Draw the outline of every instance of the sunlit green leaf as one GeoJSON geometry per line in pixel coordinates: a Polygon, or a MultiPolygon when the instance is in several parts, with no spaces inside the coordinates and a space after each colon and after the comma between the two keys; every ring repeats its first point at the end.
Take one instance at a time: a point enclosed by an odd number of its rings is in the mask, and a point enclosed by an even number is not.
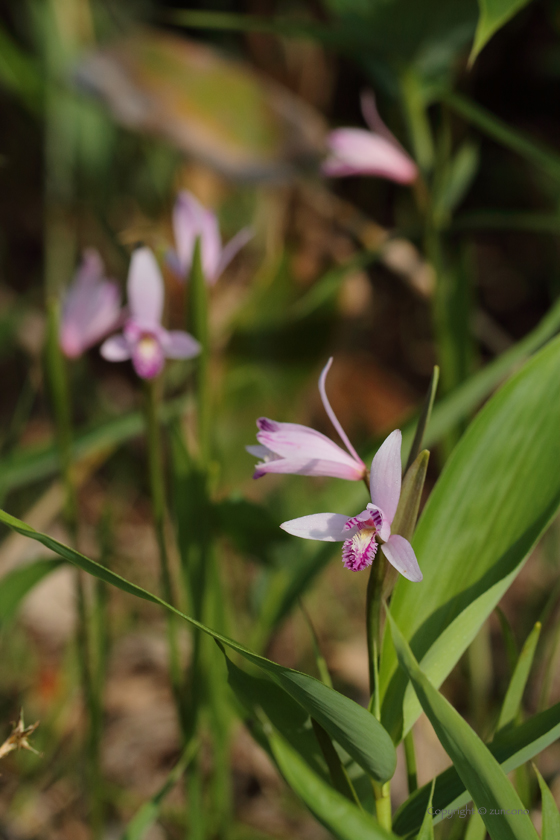
{"type": "Polygon", "coordinates": [[[396,753],[392,742],[387,732],[369,712],[358,704],[309,675],[282,666],[254,653],[239,643],[215,631],[198,621],[174,608],[157,596],[136,585],[82,554],[50,537],[35,530],[25,523],[1,510],[0,520],[15,531],[40,543],[88,573],[130,594],[159,605],[181,617],[192,625],[240,654],[250,662],[259,667],[293,697],[365,771],[378,781],[386,781],[392,777],[396,764],[396,753]]]}
{"type": "Polygon", "coordinates": [[[560,814],[554,798],[549,788],[537,767],[533,765],[538,781],[541,792],[542,802],[542,835],[541,840],[557,840],[560,836],[560,814]]]}
{"type": "MultiPolygon", "coordinates": [[[[509,773],[537,755],[560,737],[560,702],[554,706],[512,729],[507,730],[488,745],[488,749],[501,765],[504,772],[509,773]]],[[[437,776],[433,800],[434,810],[442,809],[455,810],[461,808],[472,798],[461,781],[455,768],[451,767],[437,776]]],[[[428,804],[431,787],[430,783],[416,791],[399,809],[395,815],[394,823],[397,834],[406,835],[419,831],[428,804]]],[[[439,822],[443,817],[438,815],[433,822],[439,822]]]]}
{"type": "MultiPolygon", "coordinates": [[[[560,461],[560,391],[557,386],[560,363],[560,339],[555,339],[520,370],[486,405],[471,424],[448,461],[427,503],[415,533],[413,543],[425,579],[419,584],[412,584],[401,577],[395,587],[391,611],[418,659],[422,659],[439,637],[466,608],[490,591],[484,610],[472,609],[473,625],[478,628],[490,613],[503,593],[560,507],[560,471],[555,467],[560,461]]],[[[383,651],[380,675],[383,694],[382,721],[397,738],[401,728],[402,699],[407,679],[397,673],[395,654],[387,638],[383,651]]],[[[456,651],[458,659],[462,652],[460,643],[456,651]]]]}
{"type": "Polygon", "coordinates": [[[537,622],[528,637],[521,651],[504,700],[497,726],[498,732],[507,726],[511,726],[515,721],[520,711],[524,691],[528,680],[541,630],[541,623],[537,622]]]}
{"type": "Polygon", "coordinates": [[[539,840],[536,832],[515,789],[493,755],[461,716],[430,682],[419,666],[411,650],[390,613],[388,612],[391,633],[400,664],[410,678],[421,704],[441,743],[451,759],[455,769],[471,795],[491,835],[494,840],[539,840]]]}

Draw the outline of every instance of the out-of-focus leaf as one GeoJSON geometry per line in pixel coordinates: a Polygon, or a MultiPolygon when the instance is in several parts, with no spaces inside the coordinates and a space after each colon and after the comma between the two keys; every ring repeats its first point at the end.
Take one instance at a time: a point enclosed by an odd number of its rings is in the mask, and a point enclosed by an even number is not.
{"type": "MultiPolygon", "coordinates": [[[[5,493],[11,490],[43,479],[55,474],[59,468],[57,449],[53,444],[21,448],[0,460],[0,493],[5,493]]],[[[106,449],[111,449],[142,434],[146,425],[141,412],[133,412],[122,417],[117,418],[76,436],[72,449],[73,460],[77,461],[91,457],[106,449]]],[[[163,405],[160,412],[161,421],[165,423],[184,412],[186,402],[183,397],[169,402],[163,405]]]]}
{"type": "Polygon", "coordinates": [[[342,840],[395,840],[397,836],[383,829],[371,815],[360,809],[313,772],[309,766],[281,736],[271,728],[268,737],[273,754],[282,773],[287,782],[312,812],[334,835],[342,840]]]}
{"type": "Polygon", "coordinates": [[[422,408],[408,456],[404,471],[405,475],[420,452],[426,429],[430,421],[432,411],[439,380],[439,375],[440,371],[438,366],[434,366],[429,386],[422,408]]]}
{"type": "Polygon", "coordinates": [[[319,114],[292,93],[258,74],[247,65],[221,55],[211,48],[200,43],[159,31],[145,29],[92,54],[82,60],[76,74],[79,83],[105,100],[118,121],[136,130],[158,134],[182,150],[199,158],[227,175],[239,178],[258,178],[285,177],[297,168],[315,164],[323,152],[325,126],[319,114]]]}
{"type": "Polygon", "coordinates": [[[539,142],[535,141],[516,129],[512,128],[506,123],[478,104],[460,94],[454,93],[448,93],[442,98],[448,106],[493,139],[515,152],[556,180],[560,179],[560,156],[552,149],[539,142]]]}
{"type": "Polygon", "coordinates": [[[541,623],[537,622],[528,637],[521,651],[504,700],[497,726],[498,732],[506,727],[514,724],[520,711],[524,691],[528,680],[541,630],[541,623]]]}
{"type": "Polygon", "coordinates": [[[493,839],[498,840],[539,840],[536,832],[515,789],[493,755],[461,716],[430,682],[420,668],[409,646],[390,613],[388,612],[389,623],[400,666],[404,669],[413,684],[423,709],[431,723],[442,745],[452,760],[455,769],[474,800],[493,839]]]}
{"type": "Polygon", "coordinates": [[[374,251],[368,250],[361,253],[347,262],[331,269],[313,284],[310,290],[303,295],[291,308],[290,314],[293,319],[302,319],[313,313],[320,307],[328,303],[334,299],[346,277],[350,274],[364,268],[381,257],[380,251],[374,251]]]}
{"type": "Polygon", "coordinates": [[[220,532],[231,540],[237,550],[260,560],[266,564],[272,563],[271,550],[274,545],[285,540],[287,536],[278,526],[278,522],[271,515],[267,509],[260,505],[241,498],[232,498],[213,504],[213,509],[220,532]]]}
{"type": "Polygon", "coordinates": [[[538,781],[541,792],[542,802],[542,835],[541,840],[557,840],[560,836],[560,814],[554,798],[549,788],[537,767],[533,765],[538,781]]]}
{"type": "Polygon", "coordinates": [[[472,64],[482,49],[494,34],[501,28],[516,14],[531,1],[529,0],[479,0],[480,15],[476,31],[475,38],[471,53],[469,59],[469,64],[472,64]]]}
{"type": "Polygon", "coordinates": [[[0,84],[17,95],[33,113],[40,109],[43,90],[43,82],[37,66],[33,58],[27,54],[13,39],[3,26],[0,26],[0,84]]]}
{"type": "Polygon", "coordinates": [[[4,627],[15,615],[24,597],[47,575],[59,567],[64,561],[57,559],[39,560],[19,568],[13,570],[0,579],[0,628],[4,627]]]}
{"type": "Polygon", "coordinates": [[[180,779],[195,755],[198,745],[194,739],[186,746],[179,760],[170,772],[164,783],[154,796],[143,804],[128,824],[120,840],[142,840],[149,828],[154,825],[159,816],[162,804],[167,796],[180,779]]]}
{"type": "Polygon", "coordinates": [[[464,198],[476,174],[479,163],[478,147],[470,140],[466,140],[458,150],[446,168],[442,182],[435,195],[433,212],[435,217],[440,225],[448,224],[454,211],[464,198]]]}
{"type": "Polygon", "coordinates": [[[384,782],[393,776],[396,764],[396,753],[390,737],[378,721],[363,707],[309,675],[281,666],[251,651],[239,643],[215,631],[193,618],[179,611],[160,598],[49,536],[35,530],[25,523],[4,511],[0,511],[0,521],[19,533],[42,544],[89,574],[126,592],[161,606],[179,616],[196,628],[239,653],[250,662],[259,667],[293,697],[365,771],[377,781],[384,782]]]}
{"type": "Polygon", "coordinates": [[[521,212],[499,209],[471,211],[462,213],[454,219],[451,229],[455,231],[481,229],[517,230],[556,235],[560,230],[560,215],[548,213],[530,212],[521,212]]]}
{"type": "MultiPolygon", "coordinates": [[[[401,577],[395,588],[391,607],[393,615],[411,644],[417,658],[423,658],[435,641],[460,613],[493,587],[496,598],[487,602],[487,610],[477,615],[481,625],[510,583],[512,574],[519,571],[533,547],[560,507],[560,471],[555,467],[560,461],[560,391],[557,386],[560,363],[560,342],[557,338],[530,360],[486,405],[471,424],[447,463],[427,503],[416,530],[413,543],[424,577],[422,584],[413,584],[401,577]]],[[[382,717],[386,727],[397,737],[401,726],[400,715],[406,679],[397,673],[395,653],[388,639],[383,648],[380,677],[383,694],[382,717]]]]}
{"type": "MultiPolygon", "coordinates": [[[[524,723],[505,732],[491,743],[487,745],[489,750],[501,765],[505,773],[509,773],[538,754],[560,737],[560,702],[544,712],[538,714],[524,723]]],[[[471,798],[460,779],[455,768],[452,767],[437,776],[435,786],[433,801],[434,810],[455,810],[466,804],[471,798]]],[[[418,832],[428,805],[431,788],[430,782],[416,791],[396,812],[394,822],[395,831],[403,837],[418,832]]],[[[440,814],[433,819],[435,824],[443,818],[440,814]]]]}

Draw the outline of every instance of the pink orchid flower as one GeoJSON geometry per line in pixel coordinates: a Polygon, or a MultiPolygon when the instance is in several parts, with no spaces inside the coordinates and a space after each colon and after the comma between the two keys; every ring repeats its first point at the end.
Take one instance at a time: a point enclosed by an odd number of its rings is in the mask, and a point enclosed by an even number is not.
{"type": "Polygon", "coordinates": [[[361,98],[362,113],[370,130],[355,128],[342,128],[333,130],[327,137],[327,143],[330,153],[322,165],[323,174],[329,177],[341,177],[355,175],[370,175],[389,179],[399,183],[406,184],[413,182],[418,174],[417,166],[385,125],[378,113],[373,92],[365,92],[361,98]]]}
{"type": "Polygon", "coordinates": [[[77,358],[117,327],[121,319],[120,292],[117,284],[104,278],[104,267],[100,256],[95,249],[86,249],[83,254],[83,258],[72,283],[64,295],[59,335],[59,342],[62,350],[68,358],[77,358]]]}
{"type": "Polygon", "coordinates": [[[173,211],[173,226],[176,245],[176,251],[169,255],[170,264],[178,275],[185,278],[191,270],[196,240],[200,238],[202,267],[206,281],[213,285],[240,249],[251,239],[253,234],[250,229],[245,228],[238,232],[226,245],[222,246],[220,231],[216,215],[206,208],[189,191],[181,191],[177,199],[173,211]]]}
{"type": "Polygon", "coordinates": [[[373,458],[370,475],[371,503],[367,504],[366,510],[353,517],[332,513],[313,514],[285,522],[280,527],[290,534],[306,539],[333,542],[343,542],[342,555],[343,564],[349,570],[360,571],[370,566],[375,558],[380,542],[387,560],[408,580],[419,582],[423,577],[411,544],[402,536],[391,534],[391,527],[397,508],[401,491],[401,432],[397,430],[388,436],[373,458]]]}
{"type": "Polygon", "coordinates": [[[366,466],[354,449],[336,416],[327,398],[325,386],[326,377],[333,361],[332,356],[322,372],[319,381],[319,391],[326,411],[340,437],[348,450],[348,453],[327,437],[313,429],[299,424],[277,422],[266,418],[258,418],[257,423],[258,430],[257,439],[260,445],[246,447],[247,452],[263,460],[255,468],[254,478],[259,478],[268,473],[287,473],[317,476],[328,476],[361,481],[366,475],[366,466]]]}
{"type": "Polygon", "coordinates": [[[183,331],[167,331],[161,324],[164,299],[164,283],[156,260],[151,250],[143,246],[133,253],[130,265],[127,286],[130,316],[125,323],[122,334],[111,337],[104,342],[100,351],[103,357],[109,361],[119,362],[131,359],[136,372],[142,379],[152,379],[160,373],[164,365],[165,358],[184,359],[191,358],[199,354],[201,349],[199,343],[190,335],[183,331]]]}

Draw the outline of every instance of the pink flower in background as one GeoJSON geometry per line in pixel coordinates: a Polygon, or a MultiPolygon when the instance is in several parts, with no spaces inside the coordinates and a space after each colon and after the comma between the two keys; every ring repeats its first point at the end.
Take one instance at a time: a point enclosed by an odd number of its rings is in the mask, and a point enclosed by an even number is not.
{"type": "Polygon", "coordinates": [[[348,453],[327,437],[311,428],[298,424],[276,422],[263,417],[257,420],[258,429],[257,438],[259,445],[245,447],[248,452],[263,460],[255,468],[254,478],[258,478],[268,473],[290,473],[306,475],[339,477],[350,480],[362,480],[366,474],[366,467],[354,449],[331,407],[326,394],[325,381],[333,360],[331,357],[322,372],[319,381],[320,394],[326,411],[348,451],[348,453]]]}
{"type": "Polygon", "coordinates": [[[247,228],[242,229],[223,247],[218,222],[216,215],[206,208],[189,191],[181,191],[177,199],[173,211],[173,226],[176,248],[169,256],[169,262],[178,275],[185,278],[191,270],[196,240],[200,238],[202,266],[205,278],[208,283],[213,285],[237,253],[252,237],[252,232],[247,228]]]}
{"type": "Polygon", "coordinates": [[[306,539],[334,542],[343,542],[342,555],[343,564],[349,570],[360,571],[371,565],[377,552],[379,539],[386,558],[405,578],[419,583],[423,577],[411,544],[401,536],[391,534],[391,528],[401,493],[401,431],[395,430],[382,444],[372,461],[370,477],[370,490],[372,502],[367,505],[366,510],[353,517],[332,513],[315,514],[291,520],[282,524],[281,528],[290,534],[306,539]]]}
{"type": "Polygon", "coordinates": [[[184,359],[191,358],[199,354],[201,348],[198,342],[190,335],[183,331],[167,331],[161,324],[164,299],[164,286],[160,271],[152,251],[145,246],[136,250],[132,256],[127,283],[128,301],[130,316],[125,323],[123,333],[107,339],[101,347],[101,355],[109,361],[118,362],[131,359],[136,372],[141,378],[151,379],[158,375],[164,366],[165,358],[184,359]]]}
{"type": "Polygon", "coordinates": [[[83,254],[82,262],[76,273],[73,281],[66,292],[63,302],[59,336],[59,343],[65,355],[70,358],[75,358],[94,345],[118,326],[121,319],[121,296],[117,284],[105,278],[103,263],[96,249],[86,249],[83,254]]]}
{"type": "Polygon", "coordinates": [[[341,177],[355,175],[370,175],[389,179],[404,184],[412,183],[416,178],[418,173],[416,165],[382,121],[378,113],[373,93],[365,92],[361,98],[362,113],[370,130],[355,128],[344,128],[336,129],[329,133],[327,140],[330,154],[322,164],[322,173],[329,177],[341,177]]]}

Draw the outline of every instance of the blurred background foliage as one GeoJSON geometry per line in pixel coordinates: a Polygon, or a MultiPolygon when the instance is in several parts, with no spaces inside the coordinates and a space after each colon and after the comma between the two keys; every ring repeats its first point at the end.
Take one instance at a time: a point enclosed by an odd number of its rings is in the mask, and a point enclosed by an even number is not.
{"type": "MultiPolygon", "coordinates": [[[[62,498],[43,362],[45,297],[58,295],[71,279],[83,247],[98,247],[111,275],[124,285],[131,248],[144,241],[162,258],[172,242],[170,213],[178,189],[189,188],[219,213],[225,240],[247,223],[256,234],[211,294],[215,525],[222,538],[223,578],[234,609],[223,620],[230,633],[287,665],[314,672],[312,638],[296,604],[303,592],[336,682],[359,700],[368,690],[365,648],[361,642],[364,581],[343,572],[333,550],[282,540],[279,521],[326,507],[351,513],[361,488],[335,481],[295,477],[271,476],[254,483],[245,444],[254,442],[256,416],[305,423],[331,435],[314,383],[328,356],[336,357],[328,387],[337,414],[364,458],[391,427],[409,429],[437,361],[442,371],[440,398],[428,436],[437,449],[429,470],[432,484],[473,412],[512,369],[560,328],[560,202],[560,3],[556,0],[511,4],[513,16],[480,17],[477,0],[327,0],[159,2],[124,0],[0,0],[0,493],[4,506],[38,527],[57,531],[62,498]],[[363,125],[358,98],[370,86],[386,123],[420,166],[421,177],[411,189],[378,178],[321,181],[317,169],[328,126],[363,125]]],[[[25,599],[20,619],[0,614],[0,721],[15,719],[20,704],[43,721],[35,739],[43,757],[17,756],[4,764],[0,783],[0,832],[8,838],[89,838],[80,744],[83,721],[72,632],[74,610],[65,568],[55,570],[25,599]]],[[[150,589],[158,585],[146,487],[139,390],[131,370],[104,362],[95,349],[71,366],[83,546],[150,589]]],[[[110,639],[102,753],[109,821],[114,838],[141,801],[154,792],[178,754],[177,733],[165,677],[164,626],[157,611],[111,591],[107,606],[110,639]]],[[[523,642],[537,618],[545,616],[537,673],[553,673],[557,649],[559,533],[556,525],[502,604],[504,620],[494,618],[444,688],[475,725],[482,707],[496,709],[507,677],[506,646],[523,642]]],[[[324,832],[285,789],[271,765],[240,729],[233,748],[234,837],[324,837],[324,832]]],[[[173,430],[191,424],[190,363],[174,362],[165,373],[170,466],[177,462],[173,430]]],[[[38,558],[19,537],[6,537],[0,548],[0,575],[38,558]]],[[[427,724],[417,723],[425,781],[446,763],[427,724]]],[[[180,791],[175,789],[150,837],[180,837],[180,791]]],[[[183,324],[183,288],[166,272],[169,325],[183,324]]],[[[540,690],[557,699],[560,686],[553,679],[527,696],[528,708],[538,708],[540,690]]],[[[558,773],[558,752],[544,756],[548,777],[558,773]]],[[[437,830],[461,837],[450,821],[437,830]]]]}

